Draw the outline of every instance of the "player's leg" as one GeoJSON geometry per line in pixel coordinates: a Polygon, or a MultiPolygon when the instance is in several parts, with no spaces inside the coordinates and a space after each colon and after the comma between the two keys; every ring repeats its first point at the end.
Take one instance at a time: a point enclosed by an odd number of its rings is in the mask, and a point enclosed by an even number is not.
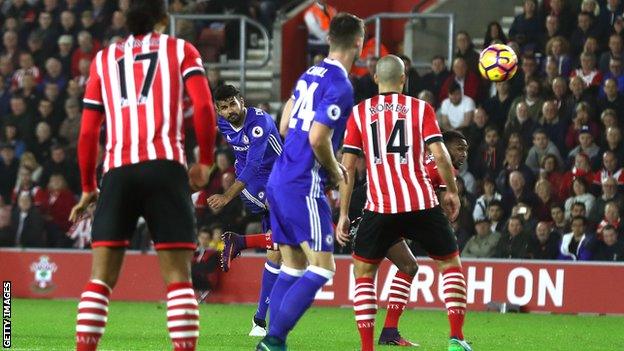
{"type": "Polygon", "coordinates": [[[409,299],[412,281],[418,270],[418,265],[416,259],[404,239],[402,239],[390,248],[386,257],[396,265],[398,269],[394,275],[390,288],[385,322],[379,340],[379,345],[414,346],[420,346],[416,343],[410,342],[402,337],[398,329],[399,321],[409,299]]]}
{"type": "Polygon", "coordinates": [[[106,325],[108,313],[108,308],[110,295],[116,283],[122,266],[125,248],[115,247],[97,247],[93,249],[92,271],[91,278],[84,288],[78,306],[78,310],[76,330],[76,351],[89,351],[96,350],[99,341],[104,332],[106,325]]]}
{"type": "Polygon", "coordinates": [[[266,259],[265,266],[263,271],[259,298],[257,310],[253,318],[253,322],[252,329],[249,334],[251,336],[266,336],[266,316],[268,311],[270,300],[270,295],[276,280],[280,272],[281,262],[281,256],[280,251],[270,250],[266,254],[266,259]]]}
{"type": "Polygon", "coordinates": [[[355,289],[354,308],[356,324],[360,335],[362,351],[370,351],[374,349],[374,327],[377,308],[377,296],[374,278],[379,264],[387,254],[391,246],[397,242],[399,238],[395,233],[397,233],[392,215],[387,215],[364,211],[354,239],[354,246],[353,255],[354,261],[355,289]]]}
{"type": "Polygon", "coordinates": [[[103,178],[101,190],[96,209],[92,229],[92,274],[82,293],[78,307],[76,330],[76,351],[87,351],[96,350],[99,341],[105,330],[108,313],[109,297],[118,279],[122,264],[125,249],[129,242],[129,238],[136,226],[139,214],[138,206],[133,196],[129,196],[131,187],[128,168],[123,167],[108,172],[103,178]]]}
{"type": "Polygon", "coordinates": [[[195,221],[188,180],[184,167],[174,161],[151,161],[141,165],[141,183],[143,207],[143,214],[153,239],[155,248],[158,253],[160,268],[167,289],[167,324],[170,338],[175,351],[190,351],[195,350],[197,340],[199,336],[199,315],[198,304],[194,294],[191,278],[191,262],[193,251],[196,247],[195,240],[195,221]]]}
{"type": "Polygon", "coordinates": [[[460,262],[457,242],[450,224],[441,208],[439,207],[417,212],[419,214],[409,218],[404,221],[410,223],[411,227],[420,229],[412,232],[413,239],[418,241],[431,258],[437,261],[439,271],[442,276],[442,283],[443,295],[450,327],[449,351],[456,351],[471,350],[469,345],[464,342],[463,326],[466,309],[466,285],[460,262]]]}
{"type": "Polygon", "coordinates": [[[158,256],[161,273],[167,288],[167,324],[174,351],[195,350],[196,345],[199,334],[199,315],[198,304],[191,281],[191,262],[193,255],[193,250],[187,249],[163,249],[158,251],[158,256]]]}
{"type": "Polygon", "coordinates": [[[331,210],[325,198],[314,198],[306,196],[294,196],[286,194],[269,193],[269,203],[271,207],[271,223],[275,239],[279,243],[283,258],[282,271],[274,287],[271,297],[271,318],[268,336],[285,342],[288,334],[311,305],[318,290],[333,277],[335,270],[335,265],[333,257],[333,226],[331,220],[331,210]],[[286,291],[278,285],[287,268],[300,277],[291,279],[292,283],[286,291]],[[308,267],[302,273],[301,268],[306,267],[307,261],[308,267]],[[280,219],[276,226],[275,217],[280,219]],[[273,197],[278,201],[274,205],[273,197]],[[278,290],[281,295],[281,303],[278,294],[278,290]],[[278,308],[277,313],[272,312],[278,308]],[[287,244],[283,248],[282,243],[287,244]]]}

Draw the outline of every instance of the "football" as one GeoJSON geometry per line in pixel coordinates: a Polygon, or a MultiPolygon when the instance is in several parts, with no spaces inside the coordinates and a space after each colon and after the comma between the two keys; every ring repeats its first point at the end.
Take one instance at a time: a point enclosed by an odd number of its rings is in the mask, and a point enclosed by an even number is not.
{"type": "Polygon", "coordinates": [[[518,63],[517,55],[515,53],[509,46],[502,44],[494,44],[489,46],[481,52],[479,60],[479,70],[482,76],[486,79],[495,82],[505,81],[512,78],[517,71],[518,63]]]}

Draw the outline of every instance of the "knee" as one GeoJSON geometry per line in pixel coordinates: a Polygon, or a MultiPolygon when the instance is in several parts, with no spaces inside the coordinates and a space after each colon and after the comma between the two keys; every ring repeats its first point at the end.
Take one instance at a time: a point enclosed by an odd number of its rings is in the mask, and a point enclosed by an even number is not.
{"type": "Polygon", "coordinates": [[[445,260],[437,261],[438,268],[439,272],[443,272],[451,268],[457,268],[462,269],[461,262],[458,255],[449,259],[445,260]]]}
{"type": "Polygon", "coordinates": [[[398,270],[412,277],[413,277],[417,274],[419,267],[416,261],[411,261],[400,265],[401,266],[397,266],[398,270]]]}
{"type": "Polygon", "coordinates": [[[374,278],[377,270],[377,265],[361,262],[356,260],[354,266],[354,274],[356,278],[374,278]]]}
{"type": "Polygon", "coordinates": [[[275,251],[269,250],[268,249],[266,257],[267,261],[268,261],[276,265],[280,265],[281,263],[281,255],[279,251],[275,251]]]}

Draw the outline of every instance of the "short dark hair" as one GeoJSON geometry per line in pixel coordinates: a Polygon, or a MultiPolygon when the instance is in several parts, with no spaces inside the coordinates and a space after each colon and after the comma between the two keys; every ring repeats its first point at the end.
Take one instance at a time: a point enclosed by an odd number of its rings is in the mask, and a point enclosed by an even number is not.
{"type": "Polygon", "coordinates": [[[571,208],[574,208],[575,206],[579,206],[583,207],[584,210],[586,210],[586,206],[585,203],[578,201],[576,202],[574,202],[571,206],[571,208]]]}
{"type": "Polygon", "coordinates": [[[450,95],[458,91],[462,92],[461,91],[461,87],[458,83],[453,80],[449,85],[448,90],[448,95],[450,95]]]}
{"type": "Polygon", "coordinates": [[[232,85],[229,85],[225,84],[227,85],[222,85],[217,88],[214,93],[214,100],[217,101],[222,101],[227,100],[233,97],[237,97],[235,98],[241,97],[241,94],[239,89],[232,85]]]}
{"type": "Polygon", "coordinates": [[[493,206],[497,206],[503,208],[502,202],[499,200],[493,200],[488,204],[488,208],[492,207],[493,206]]]}
{"type": "Polygon", "coordinates": [[[498,133],[496,134],[500,134],[499,130],[495,125],[491,124],[490,125],[486,125],[485,129],[484,134],[486,134],[492,131],[494,131],[498,133]]]}
{"type": "Polygon", "coordinates": [[[548,135],[545,129],[541,128],[537,128],[533,133],[532,135],[535,136],[538,134],[542,134],[546,136],[548,139],[548,135]]]}
{"type": "Polygon", "coordinates": [[[126,24],[129,32],[135,35],[145,34],[153,31],[155,25],[166,17],[167,13],[164,2],[163,0],[131,0],[129,7],[126,13],[126,24]]]}
{"type": "Polygon", "coordinates": [[[442,60],[444,63],[446,60],[446,58],[444,56],[440,55],[434,55],[431,60],[431,62],[435,61],[436,60],[442,60]]]}
{"type": "Polygon", "coordinates": [[[331,20],[329,30],[330,48],[339,48],[343,49],[352,47],[355,40],[359,36],[364,37],[365,32],[364,23],[359,17],[349,13],[343,12],[339,13],[331,20]]]}
{"type": "Polygon", "coordinates": [[[467,139],[464,135],[464,134],[458,131],[454,130],[448,130],[450,131],[445,131],[442,136],[445,144],[460,140],[465,140],[467,143],[467,139]]]}
{"type": "Polygon", "coordinates": [[[562,211],[564,210],[564,206],[560,203],[555,202],[550,205],[550,210],[555,209],[553,208],[558,208],[562,210],[562,211]]]}
{"type": "Polygon", "coordinates": [[[201,226],[198,231],[197,235],[199,235],[201,233],[208,233],[210,236],[211,232],[211,231],[209,227],[207,226],[201,226]]]}
{"type": "Polygon", "coordinates": [[[608,230],[614,230],[617,236],[618,233],[617,230],[613,225],[609,224],[608,224],[606,225],[602,228],[602,231],[603,233],[608,230]]]}

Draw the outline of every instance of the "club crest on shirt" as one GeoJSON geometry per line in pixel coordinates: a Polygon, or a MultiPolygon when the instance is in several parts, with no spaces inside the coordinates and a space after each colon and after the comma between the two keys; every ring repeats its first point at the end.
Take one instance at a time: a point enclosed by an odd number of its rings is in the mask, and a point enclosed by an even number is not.
{"type": "Polygon", "coordinates": [[[249,138],[245,135],[243,135],[242,140],[244,144],[249,144],[249,138]]]}
{"type": "Polygon", "coordinates": [[[253,137],[257,138],[261,137],[264,133],[263,128],[259,126],[257,126],[252,129],[252,133],[253,137]]]}
{"type": "Polygon", "coordinates": [[[333,234],[329,234],[325,236],[325,241],[327,245],[332,245],[334,240],[333,234]]]}
{"type": "Polygon", "coordinates": [[[327,114],[329,118],[335,121],[336,120],[340,117],[341,111],[340,107],[338,105],[334,104],[331,105],[327,107],[327,114]]]}

